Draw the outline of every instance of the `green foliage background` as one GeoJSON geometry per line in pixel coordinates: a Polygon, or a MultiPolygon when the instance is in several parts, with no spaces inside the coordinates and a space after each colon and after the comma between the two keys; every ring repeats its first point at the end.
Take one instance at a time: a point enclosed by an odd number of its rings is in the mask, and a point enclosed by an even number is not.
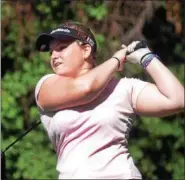
{"type": "MultiPolygon", "coordinates": [[[[2,108],[1,115],[2,119],[1,130],[1,150],[3,150],[21,134],[38,120],[39,116],[34,99],[34,89],[35,85],[40,78],[51,71],[49,67],[49,54],[36,52],[35,47],[35,42],[36,38],[40,32],[47,31],[66,20],[73,20],[82,22],[90,26],[94,32],[98,42],[99,54],[97,59],[97,63],[101,63],[107,58],[118,48],[121,43],[119,38],[107,39],[106,34],[102,33],[98,27],[103,23],[105,18],[111,18],[111,14],[103,1],[78,1],[74,2],[66,1],[44,1],[38,0],[28,3],[21,1],[2,1],[1,5],[2,7],[1,19],[2,25],[2,82],[2,108]]],[[[129,149],[134,159],[137,166],[143,175],[144,179],[184,179],[184,112],[179,114],[163,118],[138,117],[138,119],[135,123],[130,136],[129,149]]],[[[56,159],[54,151],[42,126],[39,126],[6,152],[7,179],[57,179],[56,167],[56,159]]],[[[136,76],[147,81],[148,77],[140,67],[127,64],[123,74],[115,74],[119,77],[128,76],[136,76]]],[[[176,63],[175,61],[168,66],[180,80],[184,85],[184,63],[176,63]]],[[[176,51],[185,59],[185,53],[181,44],[177,44],[176,51]]]]}

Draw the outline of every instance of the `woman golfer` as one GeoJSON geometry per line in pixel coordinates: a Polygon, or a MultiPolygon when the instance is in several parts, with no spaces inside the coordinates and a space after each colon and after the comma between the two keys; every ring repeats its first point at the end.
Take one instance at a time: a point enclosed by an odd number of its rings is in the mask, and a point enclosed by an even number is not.
{"type": "Polygon", "coordinates": [[[41,120],[55,149],[57,156],[57,164],[56,168],[59,174],[57,179],[80,179],[84,178],[91,179],[142,179],[142,176],[134,164],[133,160],[128,151],[128,137],[136,114],[147,116],[162,117],[178,113],[184,109],[184,88],[176,77],[172,73],[169,69],[162,64],[157,56],[150,51],[147,46],[136,50],[136,46],[141,42],[135,41],[128,46],[124,46],[111,57],[103,63],[97,66],[95,62],[96,46],[96,41],[90,29],[81,24],[71,22],[67,22],[54,29],[49,33],[43,33],[37,39],[36,46],[39,51],[51,51],[50,63],[54,73],[46,75],[40,79],[36,86],[35,93],[36,100],[40,114],[41,120]],[[125,61],[140,64],[151,77],[154,83],[145,82],[135,78],[127,78],[115,79],[114,75],[116,71],[122,71],[125,61]]]}

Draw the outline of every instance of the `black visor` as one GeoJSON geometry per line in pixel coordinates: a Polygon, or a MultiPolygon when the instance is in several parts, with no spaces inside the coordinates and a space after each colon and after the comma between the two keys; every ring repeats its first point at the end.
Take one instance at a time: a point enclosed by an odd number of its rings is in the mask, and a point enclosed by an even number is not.
{"type": "Polygon", "coordinates": [[[75,29],[70,28],[61,26],[61,27],[58,28],[54,30],[49,33],[43,33],[39,35],[36,41],[36,49],[44,52],[49,51],[49,47],[51,40],[56,39],[64,41],[68,41],[72,40],[77,39],[85,43],[86,43],[90,44],[94,51],[95,53],[96,51],[96,42],[89,37],[86,33],[79,31],[75,29]]]}

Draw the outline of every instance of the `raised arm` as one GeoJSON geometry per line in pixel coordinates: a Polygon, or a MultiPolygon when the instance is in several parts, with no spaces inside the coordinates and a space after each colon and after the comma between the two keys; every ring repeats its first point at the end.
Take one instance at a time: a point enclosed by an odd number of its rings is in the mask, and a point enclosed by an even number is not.
{"type": "Polygon", "coordinates": [[[164,66],[156,57],[147,67],[146,70],[150,76],[151,76],[155,83],[156,84],[150,84],[143,89],[139,95],[137,100],[136,107],[136,111],[144,115],[156,116],[157,117],[166,116],[174,114],[184,110],[184,88],[177,78],[173,75],[171,71],[164,66]]]}
{"type": "Polygon", "coordinates": [[[152,78],[155,84],[151,83],[150,83],[142,90],[138,96],[136,103],[136,112],[140,113],[142,115],[152,116],[159,117],[171,115],[179,112],[184,110],[184,88],[177,78],[174,75],[170,70],[161,63],[159,59],[152,54],[148,48],[144,48],[132,53],[127,59],[130,60],[134,60],[134,59],[138,62],[140,62],[141,58],[144,57],[141,64],[142,64],[147,72],[152,78]],[[149,63],[148,65],[147,67],[147,63],[149,63]],[[150,53],[147,55],[145,54],[150,53]]]}
{"type": "MultiPolygon", "coordinates": [[[[55,75],[49,78],[44,81],[41,87],[37,98],[38,100],[39,105],[44,109],[48,111],[52,111],[81,105],[86,104],[92,101],[101,93],[115,73],[117,71],[119,63],[117,62],[119,61],[114,58],[110,58],[110,59],[106,61],[100,65],[91,70],[87,73],[83,75],[76,78],[65,77],[63,76],[55,75]]],[[[120,69],[118,70],[121,70],[124,63],[125,56],[126,52],[126,48],[120,50],[113,55],[113,56],[118,58],[120,61],[120,69]]]]}

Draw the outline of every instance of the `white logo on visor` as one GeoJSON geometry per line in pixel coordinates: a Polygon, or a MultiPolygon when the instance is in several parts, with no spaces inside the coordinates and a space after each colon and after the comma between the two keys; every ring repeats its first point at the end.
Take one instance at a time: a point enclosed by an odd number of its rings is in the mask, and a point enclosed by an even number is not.
{"type": "Polygon", "coordinates": [[[91,38],[90,39],[88,36],[87,41],[91,46],[94,46],[94,43],[91,38]]]}
{"type": "Polygon", "coordinates": [[[56,32],[63,32],[70,33],[70,30],[68,29],[59,28],[57,29],[52,31],[50,34],[52,34],[56,32]]]}

